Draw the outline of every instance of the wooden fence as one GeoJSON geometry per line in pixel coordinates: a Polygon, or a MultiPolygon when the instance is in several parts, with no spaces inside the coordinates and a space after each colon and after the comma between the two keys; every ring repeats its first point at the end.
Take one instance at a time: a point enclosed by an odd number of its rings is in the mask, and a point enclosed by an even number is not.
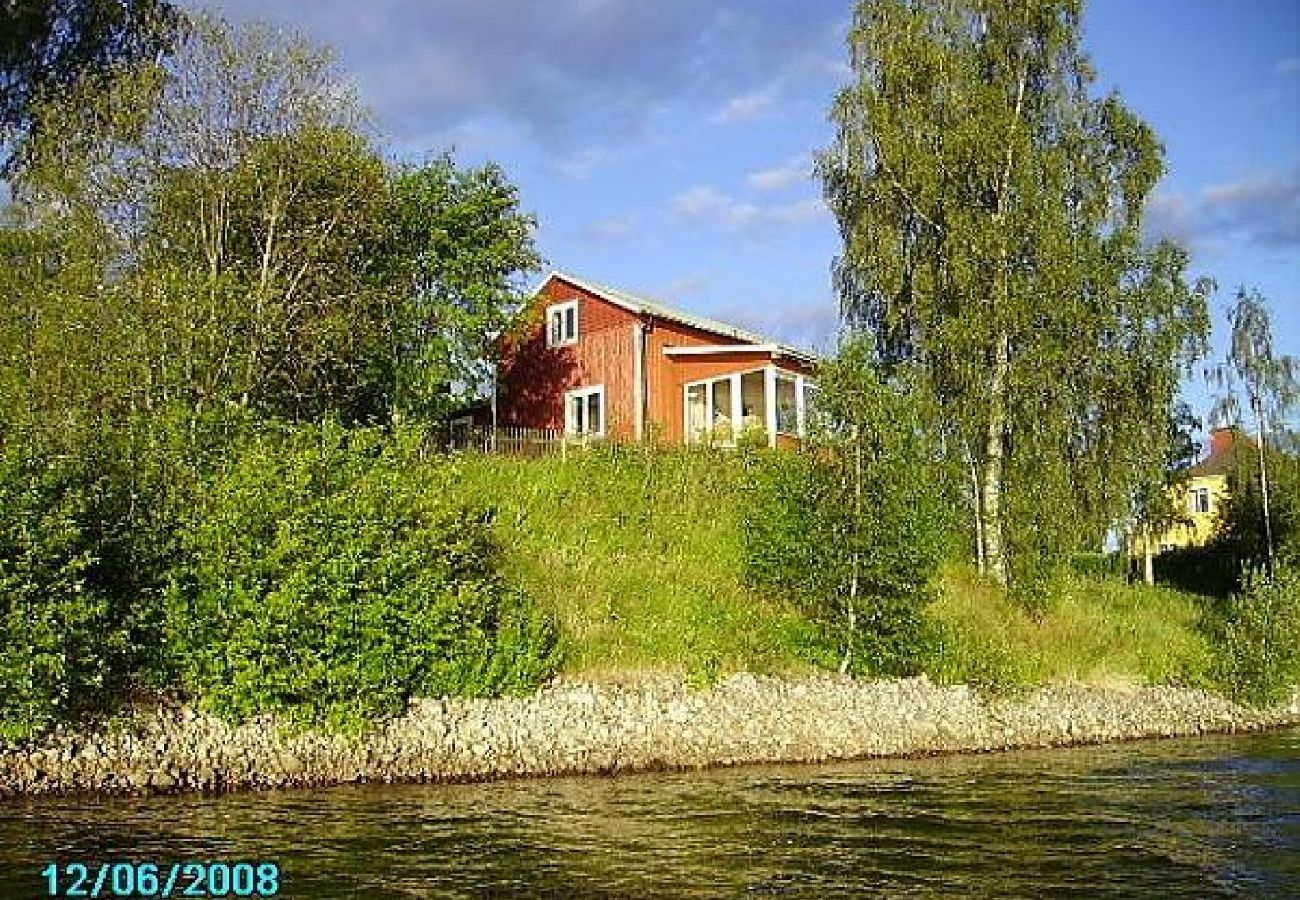
{"type": "Polygon", "coordinates": [[[447,446],[452,450],[466,450],[487,453],[495,453],[533,458],[554,455],[565,457],[571,449],[584,446],[589,442],[585,439],[568,436],[561,429],[539,429],[514,426],[491,428],[456,427],[452,425],[447,446]]]}

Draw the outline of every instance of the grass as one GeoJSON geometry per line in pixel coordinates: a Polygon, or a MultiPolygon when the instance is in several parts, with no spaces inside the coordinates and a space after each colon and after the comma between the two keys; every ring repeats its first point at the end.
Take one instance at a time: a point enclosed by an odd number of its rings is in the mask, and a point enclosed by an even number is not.
{"type": "Polygon", "coordinates": [[[753,595],[744,584],[736,492],[738,473],[734,454],[616,448],[604,451],[532,460],[466,454],[455,461],[456,488],[495,507],[507,573],[559,615],[568,671],[589,676],[653,669],[708,679],[735,670],[776,673],[807,669],[818,647],[818,630],[793,606],[753,595]]]}
{"type": "MultiPolygon", "coordinates": [[[[494,507],[508,575],[553,609],[560,619],[569,673],[598,678],[645,670],[673,672],[707,680],[735,669],[774,673],[805,671],[827,656],[815,625],[793,605],[755,594],[744,582],[739,463],[733,453],[625,447],[536,460],[464,454],[452,462],[451,488],[494,507]]],[[[928,609],[944,637],[930,674],[938,679],[1002,685],[1067,680],[1098,682],[1204,683],[1212,649],[1199,627],[1203,598],[1175,591],[1080,576],[1062,581],[1045,610],[1036,617],[961,564],[942,571],[940,599],[928,609]]]]}
{"type": "Polygon", "coordinates": [[[1068,577],[1060,581],[1045,610],[1035,616],[1009,598],[1005,591],[979,578],[969,566],[949,566],[943,573],[940,598],[928,611],[949,636],[938,674],[950,680],[1011,684],[1030,684],[1067,680],[1099,683],[1120,681],[1171,684],[1206,684],[1213,662],[1211,645],[1201,624],[1209,599],[1160,586],[1130,585],[1109,579],[1068,577]]]}

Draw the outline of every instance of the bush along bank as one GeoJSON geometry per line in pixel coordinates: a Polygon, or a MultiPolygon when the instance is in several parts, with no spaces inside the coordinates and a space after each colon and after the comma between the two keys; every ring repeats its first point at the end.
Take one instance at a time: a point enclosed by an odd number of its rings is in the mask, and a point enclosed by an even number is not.
{"type": "Polygon", "coordinates": [[[109,793],[212,791],[367,782],[432,781],[710,767],[749,763],[804,762],[1060,746],[1300,725],[1300,688],[1284,703],[1253,709],[1205,692],[1186,688],[1056,684],[1014,697],[987,697],[964,686],[940,686],[923,677],[883,681],[822,674],[794,679],[737,674],[696,692],[676,677],[648,677],[622,685],[556,679],[531,697],[416,700],[402,716],[360,736],[284,729],[267,715],[235,725],[181,706],[142,707],[97,730],[80,732],[61,727],[35,742],[0,746],[0,796],[90,791],[109,793]]]}

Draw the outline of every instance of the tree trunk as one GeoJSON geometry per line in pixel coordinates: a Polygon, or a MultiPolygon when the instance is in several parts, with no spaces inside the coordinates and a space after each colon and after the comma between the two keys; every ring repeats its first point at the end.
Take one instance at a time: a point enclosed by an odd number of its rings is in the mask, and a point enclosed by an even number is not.
{"type": "Polygon", "coordinates": [[[1274,550],[1269,499],[1269,489],[1267,471],[1265,442],[1266,438],[1266,423],[1261,404],[1257,398],[1253,400],[1259,433],[1258,452],[1260,471],[1261,496],[1266,548],[1266,571],[1271,580],[1274,573],[1274,550]]]}
{"type": "Polygon", "coordinates": [[[1152,551],[1152,537],[1150,529],[1146,528],[1143,533],[1143,577],[1144,583],[1150,586],[1154,586],[1155,582],[1154,573],[1154,555],[1152,551]]]}
{"type": "Polygon", "coordinates": [[[841,674],[847,674],[851,665],[857,627],[857,604],[860,588],[861,541],[859,531],[861,527],[863,482],[863,464],[862,433],[855,427],[854,435],[855,451],[854,490],[854,516],[852,526],[852,572],[847,609],[847,636],[844,655],[840,667],[841,674]]]}
{"type": "Polygon", "coordinates": [[[985,542],[981,498],[981,493],[979,475],[973,454],[968,454],[969,471],[972,495],[971,496],[974,521],[976,558],[978,572],[983,576],[986,572],[985,542]]]}
{"type": "Polygon", "coordinates": [[[981,497],[983,520],[984,556],[987,572],[1000,584],[1006,584],[1008,579],[1006,555],[1003,540],[1003,517],[1001,507],[1006,429],[1007,425],[1006,402],[1006,378],[1009,365],[1009,350],[1007,338],[1003,336],[997,339],[990,390],[990,403],[986,435],[985,466],[981,497]]]}

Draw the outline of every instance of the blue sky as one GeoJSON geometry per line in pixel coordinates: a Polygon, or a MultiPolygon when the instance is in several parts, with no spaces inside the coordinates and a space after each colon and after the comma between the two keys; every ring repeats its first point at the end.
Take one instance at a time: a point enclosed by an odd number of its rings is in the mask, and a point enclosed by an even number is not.
{"type": "MultiPolygon", "coordinates": [[[[310,2],[219,0],[208,7],[238,21],[260,19],[295,28],[334,47],[390,147],[415,158],[452,147],[463,162],[499,161],[520,186],[524,205],[539,217],[539,245],[551,265],[809,346],[826,348],[836,325],[836,304],[828,275],[839,237],[810,171],[812,153],[832,140],[826,114],[832,94],[846,76],[844,40],[853,4],[844,0],[457,0],[314,0],[310,2]]],[[[1114,89],[1156,128],[1166,146],[1168,173],[1148,211],[1150,231],[1177,237],[1192,251],[1193,275],[1211,275],[1221,285],[1214,301],[1216,351],[1225,343],[1225,307],[1239,283],[1259,288],[1270,299],[1281,350],[1300,356],[1300,1],[1288,0],[1092,0],[1086,9],[1084,41],[1099,73],[1098,90],[1114,89]]],[[[1185,391],[1199,414],[1209,409],[1206,388],[1190,382],[1185,391]]]]}

